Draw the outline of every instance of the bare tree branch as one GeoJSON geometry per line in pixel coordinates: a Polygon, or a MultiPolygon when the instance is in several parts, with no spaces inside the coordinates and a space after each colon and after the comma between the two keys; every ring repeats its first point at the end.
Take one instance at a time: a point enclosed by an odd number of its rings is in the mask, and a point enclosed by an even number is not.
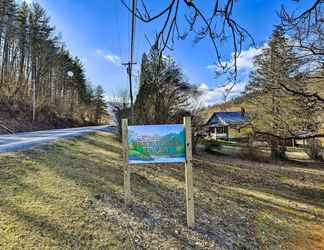
{"type": "MultiPolygon", "coordinates": [[[[237,67],[236,65],[237,59],[241,52],[243,42],[248,40],[254,45],[254,41],[252,36],[248,31],[238,24],[232,16],[236,0],[227,0],[223,3],[219,0],[214,0],[213,10],[210,16],[205,14],[201,8],[191,0],[170,0],[167,5],[156,14],[152,15],[145,0],[141,0],[141,6],[136,11],[135,15],[141,22],[150,23],[159,19],[159,20],[165,16],[165,19],[155,39],[154,46],[161,48],[161,54],[166,48],[173,49],[175,38],[180,39],[185,39],[189,33],[194,33],[196,42],[208,37],[212,43],[216,56],[217,65],[224,71],[229,70],[229,66],[237,73],[237,67]],[[227,65],[221,52],[221,44],[226,39],[230,40],[232,45],[233,51],[234,64],[232,65],[227,65]],[[184,18],[188,24],[187,30],[181,32],[179,27],[178,20],[181,14],[179,11],[184,8],[187,8],[191,14],[190,16],[184,14],[184,18]]],[[[129,7],[124,0],[121,0],[122,4],[130,11],[131,11],[129,7]]]]}
{"type": "Polygon", "coordinates": [[[311,101],[316,101],[322,104],[324,103],[324,92],[318,93],[318,90],[323,89],[324,86],[319,86],[324,84],[324,0],[314,0],[312,5],[300,14],[290,13],[282,6],[279,16],[281,19],[281,24],[287,34],[293,42],[288,46],[296,52],[297,58],[299,64],[300,72],[301,72],[299,78],[303,78],[303,87],[299,88],[294,88],[281,84],[284,89],[292,94],[304,97],[311,101]],[[318,87],[317,90],[313,90],[312,83],[317,83],[318,87]]]}

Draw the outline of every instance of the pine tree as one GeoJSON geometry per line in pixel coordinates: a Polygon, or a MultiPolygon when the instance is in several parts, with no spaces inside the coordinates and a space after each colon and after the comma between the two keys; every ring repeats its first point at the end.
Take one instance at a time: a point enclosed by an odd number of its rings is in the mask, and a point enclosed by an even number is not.
{"type": "Polygon", "coordinates": [[[174,61],[171,57],[161,57],[160,51],[156,48],[153,48],[148,55],[144,54],[142,58],[140,81],[140,87],[135,104],[135,112],[136,118],[139,123],[150,124],[168,123],[177,121],[180,114],[187,112],[190,107],[190,102],[194,96],[198,93],[196,87],[186,82],[181,69],[174,61]]]}
{"type": "Polygon", "coordinates": [[[101,85],[97,86],[94,93],[94,97],[93,101],[95,108],[95,112],[94,119],[97,124],[100,124],[101,122],[102,117],[106,114],[107,114],[107,103],[105,100],[104,90],[103,89],[101,85]]]}
{"type": "MultiPolygon", "coordinates": [[[[29,54],[28,44],[29,30],[29,26],[28,19],[30,10],[28,5],[24,0],[22,4],[19,8],[17,12],[17,24],[18,28],[17,35],[19,46],[18,44],[20,57],[19,62],[19,81],[18,79],[19,84],[18,88],[25,88],[27,83],[26,80],[28,77],[28,73],[26,72],[27,68],[26,66],[29,54]]],[[[22,95],[25,93],[21,93],[22,95]]],[[[25,90],[27,89],[26,87],[25,90]]]]}
{"type": "MultiPolygon", "coordinates": [[[[32,120],[31,116],[32,110],[37,114],[42,112],[47,114],[51,113],[56,117],[81,120],[84,122],[88,122],[93,119],[94,114],[93,93],[93,88],[87,83],[85,73],[82,64],[78,58],[74,58],[70,53],[62,44],[61,38],[56,33],[54,27],[50,25],[50,19],[43,7],[39,3],[28,4],[24,1],[17,5],[15,0],[0,0],[0,103],[2,107],[8,107],[17,106],[21,108],[27,120],[32,120]],[[73,72],[73,77],[69,72],[73,72]]],[[[34,117],[37,121],[38,116],[34,117]]]]}
{"type": "Polygon", "coordinates": [[[256,57],[254,63],[255,69],[251,72],[250,81],[246,89],[246,93],[251,103],[255,106],[255,110],[251,115],[253,125],[256,130],[269,136],[269,141],[273,158],[281,158],[285,157],[286,146],[286,142],[284,138],[294,136],[296,132],[304,130],[312,124],[316,124],[313,117],[313,112],[300,97],[292,95],[283,88],[283,85],[288,86],[296,83],[295,76],[298,72],[298,63],[293,50],[288,46],[289,41],[285,36],[283,29],[277,26],[272,35],[272,37],[267,47],[263,49],[262,53],[256,57]]]}
{"type": "Polygon", "coordinates": [[[14,43],[15,34],[16,14],[16,5],[14,0],[2,0],[0,4],[0,41],[1,57],[2,61],[0,65],[1,65],[0,78],[0,86],[6,92],[10,91],[11,86],[8,82],[14,79],[10,78],[13,76],[12,68],[9,66],[12,65],[11,56],[15,53],[14,48],[15,50],[14,43]]]}

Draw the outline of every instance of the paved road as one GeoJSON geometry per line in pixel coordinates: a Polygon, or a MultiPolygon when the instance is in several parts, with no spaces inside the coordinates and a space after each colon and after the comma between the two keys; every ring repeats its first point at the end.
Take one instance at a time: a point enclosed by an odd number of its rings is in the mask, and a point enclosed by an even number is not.
{"type": "Polygon", "coordinates": [[[44,131],[31,132],[19,133],[12,135],[0,135],[0,153],[7,152],[18,151],[28,149],[34,146],[52,141],[63,138],[69,138],[76,137],[88,133],[101,130],[107,131],[111,131],[113,128],[110,126],[94,126],[90,127],[86,127],[65,129],[59,129],[44,131]]]}

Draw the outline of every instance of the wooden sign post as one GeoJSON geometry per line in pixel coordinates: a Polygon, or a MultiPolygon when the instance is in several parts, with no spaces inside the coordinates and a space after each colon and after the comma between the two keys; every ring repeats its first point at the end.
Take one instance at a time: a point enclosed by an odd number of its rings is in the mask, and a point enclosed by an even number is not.
{"type": "Polygon", "coordinates": [[[191,117],[184,117],[184,121],[183,125],[179,124],[167,125],[146,125],[132,126],[128,127],[128,119],[122,119],[122,132],[123,154],[124,187],[124,202],[126,207],[130,200],[130,195],[131,191],[130,184],[130,179],[129,164],[141,164],[145,163],[148,164],[161,163],[161,154],[157,154],[158,161],[154,161],[154,154],[148,156],[142,152],[145,148],[149,147],[150,141],[154,140],[154,149],[159,148],[155,146],[163,136],[165,145],[166,136],[170,139],[171,146],[166,150],[159,151],[159,153],[166,153],[163,163],[175,163],[180,162],[185,163],[185,177],[187,224],[189,228],[194,228],[195,223],[194,210],[193,182],[192,163],[192,142],[191,117]],[[128,136],[129,130],[130,130],[131,135],[138,134],[140,135],[141,141],[135,140],[136,146],[134,148],[134,136],[131,136],[130,142],[128,136]],[[155,136],[149,135],[152,129],[156,129],[155,136]],[[163,132],[159,138],[159,130],[156,130],[161,126],[163,132]],[[176,134],[178,137],[178,144],[173,143],[176,134]],[[165,134],[166,130],[170,133],[165,134]],[[141,150],[136,151],[137,147],[141,150]],[[146,146],[142,147],[144,143],[146,146]],[[181,150],[179,152],[179,146],[181,150]]]}
{"type": "Polygon", "coordinates": [[[123,161],[124,181],[124,200],[125,208],[129,202],[130,198],[130,175],[128,167],[128,120],[126,119],[122,119],[122,135],[123,155],[123,161]]]}
{"type": "Polygon", "coordinates": [[[191,122],[191,118],[189,117],[184,117],[185,136],[186,150],[185,174],[186,192],[186,199],[187,219],[187,223],[188,227],[193,228],[194,228],[194,204],[193,189],[193,185],[192,164],[192,139],[191,122]]]}

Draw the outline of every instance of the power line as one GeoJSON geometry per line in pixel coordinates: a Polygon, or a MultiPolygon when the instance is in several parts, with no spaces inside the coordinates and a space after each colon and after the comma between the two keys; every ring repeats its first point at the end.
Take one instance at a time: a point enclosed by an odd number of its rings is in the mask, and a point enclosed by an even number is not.
{"type": "Polygon", "coordinates": [[[130,94],[131,104],[133,107],[133,101],[132,84],[132,72],[134,61],[134,52],[135,36],[135,32],[136,20],[135,16],[136,4],[136,0],[132,0],[132,15],[131,32],[131,42],[130,49],[131,47],[130,58],[129,70],[130,80],[130,94]]]}

